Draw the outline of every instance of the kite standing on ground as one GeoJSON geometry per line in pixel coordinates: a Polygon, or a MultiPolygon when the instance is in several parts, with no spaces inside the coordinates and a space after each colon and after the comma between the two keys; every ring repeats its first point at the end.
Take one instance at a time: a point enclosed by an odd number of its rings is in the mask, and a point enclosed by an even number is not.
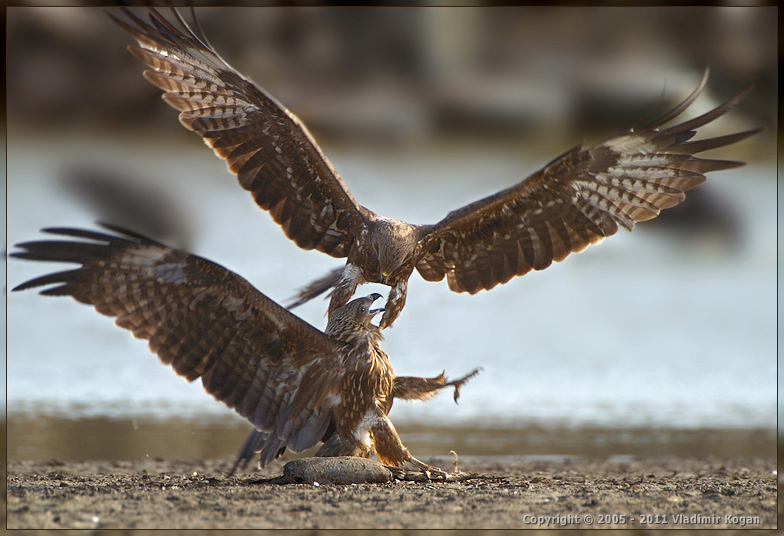
{"type": "Polygon", "coordinates": [[[98,312],[116,318],[115,323],[149,342],[150,350],[190,382],[200,377],[206,391],[250,421],[255,427],[236,464],[244,464],[257,451],[263,468],[288,448],[298,452],[323,442],[315,456],[377,456],[382,463],[397,467],[409,462],[424,471],[443,472],[414,458],[401,441],[388,415],[394,398],[424,401],[441,389],[451,386],[457,390],[479,370],[451,382],[442,374],[434,378],[396,377],[388,358],[379,345],[382,333],[370,320],[384,309],[371,309],[380,293],[357,299],[331,312],[325,332],[321,332],[274,302],[235,273],[205,259],[166,246],[136,234],[111,227],[117,234],[65,228],[46,229],[47,233],[79,239],[25,242],[11,256],[23,259],[81,264],[80,268],[45,275],[16,286],[15,291],[45,286],[42,296],[69,296],[95,307],[98,312]]]}

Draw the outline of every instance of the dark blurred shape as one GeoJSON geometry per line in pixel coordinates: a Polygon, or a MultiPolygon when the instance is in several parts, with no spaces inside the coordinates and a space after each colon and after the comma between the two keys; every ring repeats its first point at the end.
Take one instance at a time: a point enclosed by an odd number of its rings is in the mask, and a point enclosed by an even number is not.
{"type": "Polygon", "coordinates": [[[692,191],[684,202],[661,213],[659,217],[646,226],[647,230],[664,231],[678,235],[678,242],[685,244],[710,243],[718,246],[727,253],[735,253],[744,243],[744,231],[741,218],[734,203],[718,194],[714,189],[703,188],[692,191]]]}
{"type": "Polygon", "coordinates": [[[120,174],[115,170],[100,169],[96,167],[74,167],[64,172],[60,177],[60,184],[67,192],[94,212],[96,219],[114,225],[130,229],[181,250],[189,250],[193,244],[194,232],[192,221],[187,215],[187,210],[172,193],[148,181],[120,174]]]}

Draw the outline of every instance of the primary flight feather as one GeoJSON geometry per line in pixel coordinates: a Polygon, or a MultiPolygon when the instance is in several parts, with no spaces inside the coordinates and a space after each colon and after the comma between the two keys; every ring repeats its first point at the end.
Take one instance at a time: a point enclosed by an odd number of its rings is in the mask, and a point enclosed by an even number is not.
{"type": "Polygon", "coordinates": [[[743,99],[745,91],[709,112],[679,124],[665,127],[695,101],[707,83],[707,72],[693,93],[664,117],[588,148],[576,147],[517,184],[452,212],[434,225],[417,225],[377,214],[357,202],[303,123],[267,92],[227,64],[204,38],[191,30],[175,10],[175,23],[151,8],[148,22],[125,9],[127,20],[112,18],[138,41],[128,49],[150,68],[143,75],[164,92],[163,99],[178,111],[181,124],[200,135],[238,178],[240,183],[298,246],[347,259],[347,264],[303,288],[293,307],[332,288],[329,312],[346,304],[362,282],[382,283],[391,287],[380,328],[391,326],[406,302],[408,280],[415,269],[426,281],[446,280],[451,291],[472,293],[491,288],[534,270],[541,270],[616,233],[619,226],[631,231],[635,223],[656,217],[662,210],[676,205],[685,199],[684,192],[705,181],[705,173],[740,166],[740,162],[697,158],[696,153],[733,144],[759,131],[753,130],[691,142],[698,129],[727,113],[743,99]]]}
{"type": "Polygon", "coordinates": [[[399,466],[409,462],[424,470],[437,471],[410,455],[388,417],[394,398],[424,401],[446,386],[458,389],[479,370],[449,382],[443,373],[434,378],[396,377],[386,353],[379,347],[380,329],[370,321],[383,310],[370,307],[382,295],[376,294],[354,300],[332,311],[324,333],[281,307],[236,274],[209,260],[172,248],[126,230],[108,226],[115,234],[68,228],[51,228],[43,231],[66,239],[20,243],[12,257],[38,261],[76,263],[81,267],[41,276],[16,286],[14,292],[43,286],[42,296],[70,296],[115,319],[117,325],[131,331],[135,337],[148,340],[150,350],[190,382],[200,378],[205,390],[249,421],[255,428],[234,467],[242,466],[258,451],[262,468],[288,448],[298,452],[323,442],[315,456],[376,456],[385,464],[399,466]]]}

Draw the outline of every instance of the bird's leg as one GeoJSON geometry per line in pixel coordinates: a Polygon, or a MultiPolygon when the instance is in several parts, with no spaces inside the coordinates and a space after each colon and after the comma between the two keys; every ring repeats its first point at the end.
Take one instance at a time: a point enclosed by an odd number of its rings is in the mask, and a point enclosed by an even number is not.
{"type": "Polygon", "coordinates": [[[349,456],[362,457],[366,458],[370,456],[371,450],[368,446],[358,441],[353,436],[341,437],[338,433],[334,434],[326,441],[323,444],[314,455],[317,457],[332,457],[349,456]]]}
{"type": "Polygon", "coordinates": [[[475,369],[468,374],[455,380],[447,381],[444,371],[439,376],[432,378],[406,377],[396,377],[393,384],[392,397],[405,400],[427,400],[440,390],[449,387],[454,387],[455,391],[454,398],[456,403],[459,396],[459,390],[462,385],[481,371],[481,367],[475,369]]]}
{"type": "Polygon", "coordinates": [[[477,367],[469,373],[465,375],[460,378],[445,383],[443,387],[454,386],[454,393],[453,398],[456,404],[460,394],[460,387],[470,379],[477,375],[477,374],[484,369],[481,367],[477,367]]]}
{"type": "Polygon", "coordinates": [[[377,419],[370,430],[375,451],[380,462],[394,471],[407,462],[409,462],[421,470],[429,479],[433,474],[438,478],[446,478],[447,473],[439,468],[428,465],[413,457],[408,450],[403,444],[394,426],[386,415],[378,414],[377,419]]]}
{"type": "Polygon", "coordinates": [[[396,283],[391,289],[388,296],[384,314],[379,325],[380,329],[384,329],[392,324],[401,312],[406,302],[408,278],[403,278],[396,283]]]}
{"type": "Polygon", "coordinates": [[[431,466],[411,456],[409,461],[415,466],[423,472],[428,479],[432,479],[433,476],[440,480],[446,480],[448,475],[447,472],[437,467],[431,466]]]}
{"type": "Polygon", "coordinates": [[[347,303],[355,292],[358,285],[365,282],[360,269],[356,266],[349,262],[342,270],[331,294],[328,312],[331,312],[347,303]]]}
{"type": "Polygon", "coordinates": [[[446,378],[443,372],[439,376],[432,378],[425,378],[409,376],[398,376],[394,378],[392,392],[392,397],[404,400],[426,400],[435,395],[438,391],[446,386],[446,378]]]}

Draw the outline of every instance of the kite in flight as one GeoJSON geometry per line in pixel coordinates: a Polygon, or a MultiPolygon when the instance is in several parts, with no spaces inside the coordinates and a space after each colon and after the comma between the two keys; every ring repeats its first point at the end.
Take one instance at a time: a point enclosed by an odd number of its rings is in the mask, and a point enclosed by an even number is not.
{"type": "Polygon", "coordinates": [[[143,75],[164,92],[163,99],[178,111],[181,124],[200,135],[238,178],[240,183],[298,246],[348,260],[345,265],[303,288],[294,307],[332,288],[328,311],[334,311],[348,302],[362,282],[382,283],[391,287],[379,327],[390,327],[405,305],[408,281],[415,268],[426,281],[446,280],[451,291],[473,293],[491,288],[534,270],[541,270],[616,233],[619,226],[631,231],[636,222],[648,220],[685,199],[685,192],[705,181],[705,173],[741,166],[741,162],[697,158],[698,153],[736,143],[756,133],[758,129],[690,142],[699,128],[724,115],[741,101],[748,89],[713,110],[681,123],[664,128],[694,102],[707,83],[708,71],[689,97],[658,119],[591,147],[575,147],[517,184],[454,211],[434,225],[416,225],[377,214],[358,203],[302,122],[267,92],[227,64],[210,45],[197,25],[195,34],[175,10],[176,23],[151,8],[148,22],[126,10],[127,22],[111,17],[138,41],[128,49],[150,68],[143,75]]]}
{"type": "Polygon", "coordinates": [[[380,293],[357,299],[331,312],[325,332],[321,332],[267,297],[240,276],[206,259],[177,250],[117,227],[106,226],[118,234],[66,228],[44,229],[46,233],[79,239],[25,242],[11,256],[24,259],[81,264],[80,268],[45,275],[18,285],[14,291],[46,286],[41,295],[70,297],[93,306],[99,313],[116,317],[115,324],[131,331],[135,337],[148,340],[150,350],[190,382],[200,377],[206,391],[251,422],[255,427],[234,468],[259,451],[261,468],[288,449],[298,452],[323,442],[315,456],[376,456],[384,465],[399,466],[409,462],[424,471],[443,472],[414,458],[404,446],[388,416],[394,398],[425,401],[441,389],[452,386],[457,400],[460,387],[480,369],[449,383],[443,373],[435,378],[395,377],[388,357],[379,346],[381,332],[370,320],[384,309],[370,309],[380,293]]]}

